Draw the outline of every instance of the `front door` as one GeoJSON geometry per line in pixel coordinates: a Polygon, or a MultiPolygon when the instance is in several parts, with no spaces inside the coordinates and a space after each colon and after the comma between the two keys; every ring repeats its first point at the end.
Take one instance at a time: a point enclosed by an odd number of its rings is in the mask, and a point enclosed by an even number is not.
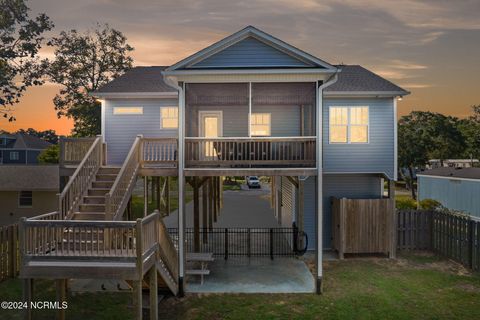
{"type": "MultiPolygon", "coordinates": [[[[222,136],[222,111],[199,111],[199,121],[200,137],[211,138],[216,138],[222,136]]],[[[208,139],[202,144],[205,145],[200,148],[203,150],[203,158],[207,159],[211,159],[216,156],[215,144],[214,141],[209,141],[208,139]]]]}

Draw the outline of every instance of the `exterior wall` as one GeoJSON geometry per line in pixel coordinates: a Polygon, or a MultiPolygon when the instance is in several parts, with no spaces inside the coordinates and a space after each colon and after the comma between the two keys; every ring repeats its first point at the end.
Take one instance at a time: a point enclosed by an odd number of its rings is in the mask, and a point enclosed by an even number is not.
{"type": "MultiPolygon", "coordinates": [[[[381,177],[377,175],[357,174],[340,174],[334,175],[324,174],[323,179],[323,244],[324,248],[331,248],[332,224],[331,206],[330,199],[332,197],[343,198],[341,197],[364,199],[378,198],[382,197],[382,192],[381,177]]],[[[315,199],[315,177],[310,177],[305,181],[304,192],[304,227],[309,239],[308,250],[315,250],[315,231],[316,222],[315,215],[316,204],[315,199]]]]}
{"type": "Polygon", "coordinates": [[[193,65],[192,68],[211,68],[234,67],[270,67],[277,66],[294,67],[304,67],[309,65],[289,55],[266,44],[251,37],[234,44],[218,53],[211,56],[193,65]]]}
{"type": "Polygon", "coordinates": [[[244,137],[248,136],[248,106],[187,106],[186,109],[186,127],[186,135],[190,137],[195,137],[199,136],[199,111],[222,111],[223,123],[223,137],[244,137]]]}
{"type": "Polygon", "coordinates": [[[273,105],[263,106],[258,105],[252,107],[252,113],[271,113],[271,136],[275,137],[300,136],[301,134],[300,130],[301,126],[300,111],[300,106],[291,105],[281,105],[277,106],[273,105]]]}
{"type": "Polygon", "coordinates": [[[160,106],[174,106],[178,107],[178,99],[112,99],[105,101],[105,140],[107,144],[107,164],[122,164],[136,136],[142,134],[146,137],[177,137],[177,129],[160,129],[160,106]],[[143,107],[143,115],[113,115],[113,108],[122,106],[127,107],[143,107]]]}
{"type": "Polygon", "coordinates": [[[480,180],[476,181],[440,178],[422,176],[418,176],[418,194],[419,200],[428,199],[433,199],[440,202],[444,206],[449,209],[463,211],[480,219],[480,180]]]}
{"type": "Polygon", "coordinates": [[[323,112],[323,167],[325,173],[382,173],[392,179],[394,179],[394,107],[392,98],[365,99],[356,98],[346,99],[339,99],[325,98],[323,112]],[[369,106],[369,144],[329,144],[329,106],[369,106]]]}
{"type": "Polygon", "coordinates": [[[26,150],[21,150],[9,149],[7,150],[3,150],[2,153],[2,159],[4,164],[26,164],[27,162],[26,150]],[[19,159],[17,160],[10,160],[10,153],[12,153],[13,152],[18,152],[19,154],[19,159]]]}
{"type": "Polygon", "coordinates": [[[7,225],[15,223],[22,217],[30,217],[50,212],[57,210],[57,199],[56,192],[52,191],[33,191],[32,196],[32,207],[26,208],[18,208],[18,191],[0,191],[0,203],[2,204],[0,208],[0,225],[7,225]]]}

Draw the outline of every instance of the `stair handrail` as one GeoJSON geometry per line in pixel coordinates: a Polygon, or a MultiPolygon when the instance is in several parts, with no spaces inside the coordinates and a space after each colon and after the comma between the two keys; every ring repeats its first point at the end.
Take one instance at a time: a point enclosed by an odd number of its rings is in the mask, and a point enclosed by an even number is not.
{"type": "Polygon", "coordinates": [[[140,148],[143,136],[139,134],[135,139],[123,164],[109,192],[105,196],[105,220],[120,220],[128,202],[128,198],[133,190],[135,183],[135,179],[140,167],[140,163],[139,159],[140,155],[140,148]]]}
{"type": "MultiPolygon", "coordinates": [[[[162,217],[157,220],[158,227],[157,225],[157,241],[159,245],[159,253],[160,257],[164,263],[171,275],[176,283],[179,275],[178,256],[178,252],[168,230],[164,223],[162,217]]],[[[158,210],[153,211],[159,214],[158,210]]]]}
{"type": "Polygon", "coordinates": [[[98,170],[102,164],[102,137],[98,135],[78,166],[61,193],[58,196],[58,210],[62,219],[71,219],[74,213],[77,209],[83,196],[88,189],[98,170]]]}

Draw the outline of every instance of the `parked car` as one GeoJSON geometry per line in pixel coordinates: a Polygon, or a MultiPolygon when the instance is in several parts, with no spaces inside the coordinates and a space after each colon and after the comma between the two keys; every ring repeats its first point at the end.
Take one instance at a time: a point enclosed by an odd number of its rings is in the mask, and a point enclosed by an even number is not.
{"type": "Polygon", "coordinates": [[[246,178],[247,186],[250,188],[259,188],[261,187],[260,182],[257,176],[247,176],[246,178]]]}

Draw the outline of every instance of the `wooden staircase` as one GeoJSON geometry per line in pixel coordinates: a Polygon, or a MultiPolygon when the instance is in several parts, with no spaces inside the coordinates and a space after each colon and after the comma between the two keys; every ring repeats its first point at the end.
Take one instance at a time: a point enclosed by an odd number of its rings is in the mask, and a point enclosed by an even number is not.
{"type": "Polygon", "coordinates": [[[121,168],[119,167],[102,166],[98,170],[90,186],[83,197],[78,207],[78,211],[73,212],[72,220],[105,220],[106,217],[105,212],[105,196],[110,190],[121,168]]]}

